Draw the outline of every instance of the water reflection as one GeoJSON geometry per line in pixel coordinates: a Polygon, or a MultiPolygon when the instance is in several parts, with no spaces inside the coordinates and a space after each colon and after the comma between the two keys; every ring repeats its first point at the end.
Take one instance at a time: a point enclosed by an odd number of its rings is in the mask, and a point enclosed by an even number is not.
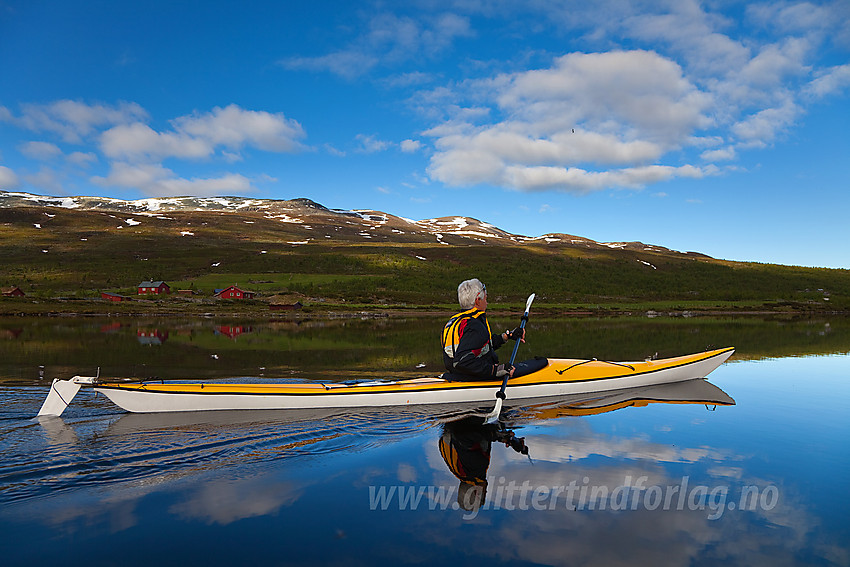
{"type": "Polygon", "coordinates": [[[637,359],[638,343],[661,345],[658,350],[691,351],[696,343],[736,344],[739,354],[704,381],[647,389],[548,400],[506,407],[502,423],[482,437],[490,442],[476,469],[468,464],[459,477],[440,453],[441,441],[446,432],[476,443],[475,416],[492,408],[461,406],[313,412],[209,412],[148,415],[126,414],[89,391],[81,393],[62,419],[33,420],[51,378],[108,365],[111,375],[132,375],[133,367],[168,377],[176,368],[180,378],[249,376],[266,365],[268,378],[318,376],[340,380],[378,375],[393,377],[432,371],[414,367],[430,360],[434,340],[427,321],[255,323],[235,340],[214,329],[231,321],[69,321],[45,318],[39,321],[0,321],[0,328],[23,330],[0,341],[0,537],[5,546],[4,566],[59,560],[84,552],[92,564],[109,564],[120,556],[127,566],[177,562],[208,565],[241,563],[248,547],[255,562],[313,564],[406,560],[439,564],[483,560],[493,564],[848,564],[850,494],[844,481],[850,458],[844,447],[850,428],[846,356],[780,357],[788,354],[850,352],[850,324],[846,321],[657,321],[540,322],[537,338],[527,351],[563,352],[617,359],[637,359]],[[466,509],[458,498],[462,475],[488,483],[477,508],[466,509]],[[168,330],[168,341],[156,347],[140,346],[136,335],[139,328],[168,330]],[[528,457],[503,444],[511,433],[528,447],[528,457]],[[171,545],[138,545],[139,541],[161,541],[166,532],[171,545]]]}
{"type": "MultiPolygon", "coordinates": [[[[480,416],[469,416],[445,423],[439,441],[440,454],[448,469],[459,481],[457,492],[457,503],[464,511],[474,511],[485,504],[490,481],[488,475],[493,443],[502,443],[516,452],[530,457],[525,438],[516,436],[513,427],[570,417],[596,415],[630,407],[645,407],[651,404],[703,404],[714,409],[719,405],[735,405],[734,400],[719,388],[703,379],[684,382],[595,394],[585,394],[552,400],[512,409],[506,412],[507,422],[488,424],[480,416]]],[[[568,462],[595,454],[621,458],[638,458],[672,462],[693,462],[707,456],[707,450],[695,449],[678,450],[661,445],[654,447],[642,440],[630,440],[607,450],[600,446],[598,437],[591,438],[589,447],[579,438],[558,438],[553,447],[544,442],[536,447],[547,461],[568,462]]],[[[589,494],[595,505],[596,499],[610,495],[606,486],[589,494]]],[[[588,497],[588,486],[578,487],[574,480],[571,484],[573,490],[583,490],[583,498],[588,497]]],[[[513,502],[495,502],[493,506],[515,508],[513,502]]],[[[505,498],[503,490],[498,497],[505,498]]]]}
{"type": "MultiPolygon", "coordinates": [[[[718,388],[702,379],[683,383],[628,390],[597,395],[580,395],[516,406],[506,405],[505,422],[493,425],[484,425],[482,417],[490,408],[469,404],[370,409],[181,412],[149,414],[116,413],[108,403],[89,392],[80,403],[81,418],[40,418],[17,430],[17,444],[2,451],[4,465],[0,464],[0,495],[10,500],[25,500],[42,494],[47,486],[54,493],[73,489],[87,482],[122,483],[160,477],[166,470],[171,477],[190,476],[229,467],[236,468],[355,450],[361,451],[396,442],[434,428],[441,428],[440,446],[445,462],[466,491],[466,485],[486,487],[491,442],[502,443],[522,454],[529,454],[522,437],[514,435],[515,428],[559,420],[565,416],[586,415],[657,403],[692,403],[733,404],[733,400],[718,388]]],[[[575,434],[563,439],[538,438],[534,449],[542,460],[568,461],[592,450],[598,453],[605,449],[598,439],[575,434]]],[[[662,445],[655,447],[638,438],[608,448],[612,456],[629,456],[638,452],[658,459],[681,462],[700,458],[698,448],[688,453],[662,445]]]]}
{"type": "Polygon", "coordinates": [[[486,561],[495,564],[760,564],[847,564],[846,491],[842,487],[848,460],[836,434],[823,444],[824,425],[847,434],[846,357],[725,365],[712,375],[736,400],[706,381],[542,401],[505,408],[504,421],[482,431],[478,407],[403,408],[383,411],[214,412],[145,415],[121,413],[95,397],[84,399],[80,411],[52,421],[28,421],[34,409],[22,403],[12,411],[7,404],[31,395],[36,410],[44,391],[35,387],[18,388],[6,401],[0,458],[0,529],[20,545],[9,547],[8,564],[24,564],[49,527],[53,544],[40,557],[55,561],[63,550],[103,549],[95,563],[107,563],[133,542],[154,540],[166,531],[179,547],[136,546],[127,564],[154,564],[167,558],[194,564],[238,564],[246,547],[232,545],[233,538],[247,536],[255,560],[310,564],[341,563],[358,556],[365,563],[380,563],[401,552],[420,562],[486,561]],[[471,465],[439,449],[447,442],[471,451],[477,460],[471,465]],[[464,476],[472,488],[486,480],[486,491],[459,498],[464,476]],[[532,460],[504,444],[523,439],[532,460]],[[793,412],[775,411],[778,399],[797,409],[793,412]],[[782,426],[777,438],[764,433],[782,426]],[[816,381],[804,369],[818,368],[816,381]],[[797,387],[806,378],[805,397],[797,387]],[[384,505],[377,494],[386,487],[384,505]]]}
{"type": "Polygon", "coordinates": [[[169,335],[168,331],[157,328],[139,328],[137,331],[137,339],[140,344],[149,346],[156,345],[161,345],[167,341],[169,335]]]}
{"type": "Polygon", "coordinates": [[[518,437],[501,422],[489,424],[479,417],[468,417],[445,424],[439,442],[440,453],[449,470],[459,481],[457,502],[463,510],[473,511],[485,503],[488,482],[487,475],[490,462],[491,446],[493,442],[503,443],[518,453],[528,455],[528,450],[524,438],[518,437]]]}
{"type": "Polygon", "coordinates": [[[217,325],[215,328],[216,335],[223,335],[230,339],[235,340],[241,335],[245,333],[249,333],[253,332],[253,327],[250,325],[237,325],[232,324],[228,325],[217,325]]]}
{"type": "MultiPolygon", "coordinates": [[[[0,318],[0,381],[37,385],[37,366],[45,367],[47,380],[92,374],[99,367],[103,376],[147,379],[152,376],[167,380],[263,375],[266,379],[297,377],[324,380],[341,372],[359,374],[364,380],[441,374],[443,365],[433,339],[443,322],[441,318],[421,317],[406,319],[269,319],[259,320],[179,317],[93,318],[0,318]]],[[[641,360],[656,353],[661,357],[703,351],[709,345],[736,345],[736,360],[807,354],[845,353],[850,349],[850,318],[796,319],[726,318],[536,319],[529,324],[534,340],[523,345],[522,357],[553,356],[608,360],[641,360]]],[[[510,324],[512,317],[494,316],[494,324],[510,324]]]]}

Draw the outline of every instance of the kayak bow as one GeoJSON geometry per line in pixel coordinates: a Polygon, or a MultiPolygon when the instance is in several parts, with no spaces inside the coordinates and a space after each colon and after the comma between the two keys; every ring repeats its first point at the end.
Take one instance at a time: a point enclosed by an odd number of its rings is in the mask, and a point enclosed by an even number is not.
{"type": "MultiPolygon", "coordinates": [[[[376,381],[350,384],[328,383],[267,384],[191,383],[134,383],[110,381],[94,377],[75,376],[69,380],[54,380],[47,398],[38,415],[61,415],[81,386],[89,386],[123,409],[134,413],[220,410],[340,408],[476,402],[488,402],[493,399],[493,392],[501,386],[501,381],[449,381],[438,376],[396,381],[376,381]]],[[[597,360],[550,359],[543,370],[509,380],[513,400],[607,391],[703,378],[718,367],[734,353],[734,348],[730,347],[680,357],[636,362],[609,362],[597,360]]]]}

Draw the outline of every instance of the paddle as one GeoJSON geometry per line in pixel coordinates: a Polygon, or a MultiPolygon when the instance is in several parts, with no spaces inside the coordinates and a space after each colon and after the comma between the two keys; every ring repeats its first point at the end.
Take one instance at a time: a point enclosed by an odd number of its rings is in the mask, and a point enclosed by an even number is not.
{"type": "MultiPolygon", "coordinates": [[[[485,423],[493,423],[498,420],[502,407],[503,401],[506,397],[505,391],[510,374],[506,372],[500,389],[496,394],[496,404],[493,410],[485,417],[485,423]]],[[[533,292],[528,298],[524,314],[521,319],[520,328],[524,329],[529,317],[530,308],[535,297],[533,292]]],[[[520,341],[518,338],[515,343],[509,363],[512,367],[515,360],[520,341]]]]}

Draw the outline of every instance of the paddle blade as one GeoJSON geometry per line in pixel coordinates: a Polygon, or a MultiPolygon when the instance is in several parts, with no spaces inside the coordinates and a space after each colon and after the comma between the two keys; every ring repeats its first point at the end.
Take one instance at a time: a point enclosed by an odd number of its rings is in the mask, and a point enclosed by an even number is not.
{"type": "Polygon", "coordinates": [[[532,304],[537,294],[533,293],[528,297],[525,311],[526,316],[529,312],[532,304]]]}
{"type": "Polygon", "coordinates": [[[501,411],[503,402],[501,397],[497,397],[497,400],[494,408],[485,418],[485,423],[488,424],[495,423],[499,418],[501,411]]]}

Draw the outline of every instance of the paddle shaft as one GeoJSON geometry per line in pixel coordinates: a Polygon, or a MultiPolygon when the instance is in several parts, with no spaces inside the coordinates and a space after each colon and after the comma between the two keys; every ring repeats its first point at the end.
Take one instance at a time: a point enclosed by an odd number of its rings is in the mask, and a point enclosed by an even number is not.
{"type": "MultiPolygon", "coordinates": [[[[524,329],[528,320],[531,304],[536,294],[531,294],[527,301],[526,309],[521,319],[520,329],[524,329]]],[[[507,373],[503,378],[503,382],[499,391],[496,395],[496,397],[504,400],[507,383],[511,373],[507,373]]],[[[521,339],[516,339],[509,363],[511,367],[513,366],[521,339]]]]}
{"type": "MultiPolygon", "coordinates": [[[[496,394],[496,403],[494,409],[484,418],[486,423],[493,423],[498,420],[502,409],[503,401],[506,397],[505,392],[510,373],[506,373],[504,377],[500,390],[496,394]]],[[[525,311],[521,321],[520,328],[524,329],[529,316],[530,307],[535,297],[533,292],[528,298],[525,311]]],[[[517,339],[510,360],[510,365],[513,366],[519,343],[521,339],[517,339]]]]}
{"type": "MultiPolygon", "coordinates": [[[[505,374],[505,375],[497,397],[505,398],[505,392],[508,380],[510,377],[510,373],[505,374]]],[[[517,353],[519,345],[521,339],[516,339],[513,350],[509,361],[509,365],[513,366],[517,353]]],[[[524,329],[528,319],[528,311],[522,317],[520,325],[520,329],[524,329]]]]}

